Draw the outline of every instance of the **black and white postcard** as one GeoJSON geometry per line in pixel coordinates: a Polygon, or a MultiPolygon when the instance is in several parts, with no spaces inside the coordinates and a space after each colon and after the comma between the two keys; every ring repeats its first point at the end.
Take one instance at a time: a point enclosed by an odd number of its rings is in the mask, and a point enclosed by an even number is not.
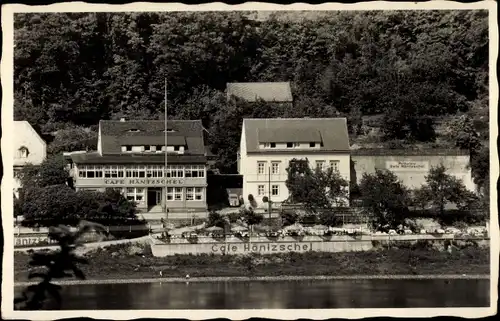
{"type": "Polygon", "coordinates": [[[129,319],[148,317],[196,319],[226,318],[239,320],[254,317],[293,319],[434,316],[482,317],[496,314],[498,277],[499,235],[496,186],[499,174],[497,145],[498,89],[496,65],[498,54],[497,4],[493,1],[470,3],[434,1],[426,2],[373,2],[350,4],[290,5],[250,2],[238,5],[218,3],[198,5],[143,3],[110,5],[69,2],[44,6],[2,5],[3,50],[1,63],[3,176],[1,186],[4,248],[2,284],[2,318],[9,319],[53,320],[70,317],[129,319]]]}

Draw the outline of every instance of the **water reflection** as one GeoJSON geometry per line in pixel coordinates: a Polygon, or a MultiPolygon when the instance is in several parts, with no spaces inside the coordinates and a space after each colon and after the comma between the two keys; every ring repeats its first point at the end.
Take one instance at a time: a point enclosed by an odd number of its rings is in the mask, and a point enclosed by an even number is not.
{"type": "Polygon", "coordinates": [[[74,310],[94,309],[98,310],[113,309],[298,309],[321,308],[377,308],[480,307],[489,306],[489,280],[327,280],[318,281],[208,282],[131,284],[97,285],[78,285],[64,287],[64,296],[63,309],[74,310]]]}

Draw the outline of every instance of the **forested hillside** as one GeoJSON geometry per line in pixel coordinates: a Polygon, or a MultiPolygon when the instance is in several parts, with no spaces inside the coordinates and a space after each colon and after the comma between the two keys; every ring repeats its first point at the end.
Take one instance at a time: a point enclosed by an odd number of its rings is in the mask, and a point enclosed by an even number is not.
{"type": "Polygon", "coordinates": [[[353,144],[388,143],[398,146],[407,143],[443,144],[442,137],[449,137],[446,125],[452,115],[467,114],[464,125],[471,125],[471,136],[483,130],[479,140],[487,139],[488,109],[488,13],[484,11],[380,11],[376,12],[334,12],[311,19],[289,19],[286,14],[257,19],[244,12],[176,13],[127,13],[15,14],[15,118],[27,120],[43,132],[59,131],[64,137],[56,137],[57,145],[51,151],[80,148],[95,137],[95,128],[99,120],[121,117],[159,119],[163,118],[164,78],[168,77],[169,117],[185,119],[202,119],[210,134],[210,142],[223,170],[233,170],[242,117],[319,117],[339,115],[348,117],[353,144]],[[291,110],[277,110],[261,102],[254,106],[239,102],[227,102],[224,93],[226,82],[291,81],[296,107],[291,110]]]}

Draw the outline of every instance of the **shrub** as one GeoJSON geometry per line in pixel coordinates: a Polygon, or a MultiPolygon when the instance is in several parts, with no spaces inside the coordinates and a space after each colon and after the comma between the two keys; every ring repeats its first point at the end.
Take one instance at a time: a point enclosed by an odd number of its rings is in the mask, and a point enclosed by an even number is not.
{"type": "Polygon", "coordinates": [[[296,223],[298,219],[298,215],[295,211],[289,210],[282,212],[281,215],[282,224],[283,226],[287,226],[292,225],[296,223]]]}

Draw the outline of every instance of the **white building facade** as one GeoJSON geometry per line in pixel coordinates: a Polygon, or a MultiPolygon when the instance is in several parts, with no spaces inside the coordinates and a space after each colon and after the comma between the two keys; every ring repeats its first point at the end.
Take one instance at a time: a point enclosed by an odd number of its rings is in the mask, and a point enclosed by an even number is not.
{"type": "Polygon", "coordinates": [[[19,197],[19,189],[22,188],[21,184],[17,177],[16,173],[20,171],[25,165],[40,165],[46,157],[46,143],[42,138],[27,121],[14,121],[14,135],[12,135],[14,139],[14,185],[13,187],[15,196],[19,197]]]}
{"type": "Polygon", "coordinates": [[[243,195],[245,202],[248,202],[248,195],[252,195],[260,207],[264,207],[263,197],[267,196],[273,204],[278,204],[288,199],[290,195],[285,183],[287,179],[287,169],[292,159],[307,159],[312,168],[320,167],[325,170],[330,167],[339,172],[341,176],[348,181],[350,180],[350,152],[347,128],[347,122],[345,118],[324,118],[320,119],[304,118],[291,118],[287,119],[244,119],[243,123],[238,160],[238,173],[243,176],[243,195]]]}

